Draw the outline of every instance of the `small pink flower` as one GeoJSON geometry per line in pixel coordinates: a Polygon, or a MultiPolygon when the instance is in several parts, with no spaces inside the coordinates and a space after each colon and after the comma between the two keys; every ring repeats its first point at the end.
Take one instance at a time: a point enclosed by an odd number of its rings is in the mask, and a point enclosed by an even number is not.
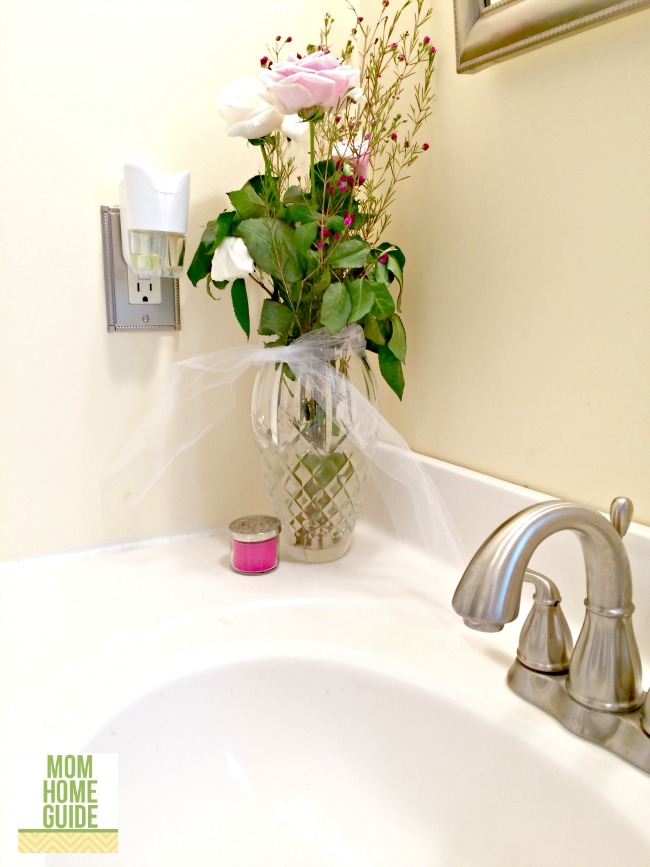
{"type": "Polygon", "coordinates": [[[422,146],[422,150],[425,151],[427,151],[429,148],[430,147],[428,143],[424,143],[422,146]]]}
{"type": "Polygon", "coordinates": [[[321,249],[325,246],[324,245],[323,241],[318,241],[317,244],[317,248],[321,249]]]}
{"type": "Polygon", "coordinates": [[[398,47],[398,43],[394,42],[389,46],[393,49],[397,49],[398,47]]]}
{"type": "Polygon", "coordinates": [[[286,41],[287,43],[291,43],[292,41],[292,37],[290,36],[288,37],[287,37],[286,41]]]}
{"type": "Polygon", "coordinates": [[[430,42],[430,38],[429,36],[425,36],[423,40],[423,42],[425,45],[429,43],[430,42]]]}
{"type": "Polygon", "coordinates": [[[388,260],[388,254],[382,254],[384,255],[380,256],[378,261],[382,264],[386,264],[388,260]]]}
{"type": "Polygon", "coordinates": [[[394,132],[390,135],[391,140],[396,141],[398,137],[396,133],[394,132]]]}

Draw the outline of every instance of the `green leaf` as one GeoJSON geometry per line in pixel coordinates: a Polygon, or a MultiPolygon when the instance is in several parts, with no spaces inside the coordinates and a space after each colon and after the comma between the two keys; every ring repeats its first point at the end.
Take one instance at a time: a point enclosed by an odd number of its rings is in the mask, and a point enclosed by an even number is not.
{"type": "Polygon", "coordinates": [[[347,286],[352,305],[351,311],[348,317],[348,322],[357,322],[364,318],[370,311],[374,302],[374,292],[370,287],[369,281],[362,278],[349,282],[347,286]]]}
{"type": "Polygon", "coordinates": [[[329,285],[323,295],[321,310],[320,320],[328,329],[331,333],[335,333],[341,330],[347,322],[352,308],[352,303],[345,285],[337,282],[329,285]]]}
{"type": "Polygon", "coordinates": [[[406,336],[404,327],[401,319],[398,314],[394,314],[391,319],[392,327],[392,334],[387,346],[400,362],[404,362],[406,355],[406,336]]]}
{"type": "Polygon", "coordinates": [[[312,288],[315,295],[317,295],[322,292],[330,285],[331,279],[331,274],[329,270],[325,270],[314,282],[312,285],[312,288]]]}
{"type": "Polygon", "coordinates": [[[243,221],[238,225],[234,235],[243,239],[251,256],[260,270],[289,285],[302,279],[303,273],[299,263],[294,237],[294,231],[284,222],[274,219],[251,218],[243,221]]]}
{"type": "Polygon", "coordinates": [[[352,238],[341,242],[334,247],[333,251],[328,260],[329,266],[334,269],[345,268],[356,268],[363,267],[367,262],[370,255],[370,247],[366,242],[358,238],[352,238]]]}
{"type": "MultiPolygon", "coordinates": [[[[246,186],[250,185],[257,194],[262,198],[264,197],[265,193],[264,189],[265,183],[265,176],[258,173],[248,180],[246,186]]],[[[277,185],[277,178],[274,177],[270,179],[273,185],[277,185]]]]}
{"type": "Polygon", "coordinates": [[[229,199],[239,215],[244,219],[263,216],[266,212],[266,205],[264,201],[258,194],[249,181],[242,189],[228,193],[229,199]]]}
{"type": "Polygon", "coordinates": [[[384,379],[401,400],[405,384],[401,361],[395,357],[395,356],[386,345],[380,345],[377,351],[380,371],[384,379]]]}
{"type": "Polygon", "coordinates": [[[306,469],[317,484],[319,489],[326,490],[334,479],[341,474],[349,460],[344,451],[336,451],[324,455],[318,452],[301,457],[301,464],[306,469]]]}
{"type": "Polygon", "coordinates": [[[364,334],[367,340],[368,341],[379,346],[385,344],[385,339],[374,316],[372,314],[368,314],[363,321],[364,334]]]}
{"type": "Polygon", "coordinates": [[[295,230],[295,245],[299,254],[304,255],[315,240],[318,233],[318,224],[315,222],[309,222],[298,226],[295,230]]]}
{"type": "Polygon", "coordinates": [[[291,204],[286,209],[285,221],[293,226],[297,223],[303,224],[315,222],[318,218],[318,214],[311,209],[308,204],[291,204]]]}
{"type": "Polygon", "coordinates": [[[259,197],[271,207],[274,216],[278,216],[280,212],[285,210],[279,196],[278,179],[276,176],[266,176],[259,173],[250,178],[245,186],[250,186],[259,197]]]}
{"type": "Polygon", "coordinates": [[[231,297],[236,318],[248,338],[250,337],[250,317],[248,300],[245,282],[243,278],[236,278],[232,284],[231,289],[231,297]]]}
{"type": "Polygon", "coordinates": [[[401,285],[403,284],[403,272],[405,265],[405,256],[399,247],[385,242],[379,245],[377,249],[382,251],[382,255],[388,254],[388,258],[386,263],[387,269],[391,272],[401,285]]]}
{"type": "Polygon", "coordinates": [[[258,333],[262,335],[278,335],[286,339],[296,324],[295,316],[289,308],[281,303],[270,299],[264,299],[262,306],[258,333]]]}
{"type": "Polygon", "coordinates": [[[386,263],[377,262],[374,269],[374,274],[376,281],[384,283],[387,287],[393,278],[389,273],[386,263]]]}
{"type": "Polygon", "coordinates": [[[328,227],[332,233],[343,233],[346,229],[345,222],[343,217],[339,215],[334,215],[326,219],[327,228],[328,227]]]}
{"type": "Polygon", "coordinates": [[[377,319],[390,319],[395,312],[395,304],[392,296],[389,290],[384,284],[378,282],[373,284],[374,288],[374,302],[371,310],[377,319]]]}
{"type": "Polygon", "coordinates": [[[208,223],[187,272],[188,277],[194,286],[211,272],[212,260],[215,250],[226,236],[230,234],[235,212],[221,212],[217,219],[208,223]]]}
{"type": "Polygon", "coordinates": [[[286,204],[299,203],[305,203],[306,199],[304,192],[297,185],[292,185],[287,190],[283,198],[283,202],[286,204]]]}
{"type": "Polygon", "coordinates": [[[333,160],[324,160],[316,163],[314,167],[315,189],[311,190],[311,198],[314,203],[323,201],[324,187],[330,185],[336,174],[336,168],[333,160]]]}
{"type": "Polygon", "coordinates": [[[228,280],[220,281],[215,281],[208,277],[206,281],[206,289],[208,296],[214,300],[220,300],[213,294],[211,286],[219,290],[223,290],[228,284],[228,280]]]}
{"type": "Polygon", "coordinates": [[[396,304],[398,312],[401,308],[401,300],[403,288],[403,273],[405,265],[405,257],[401,249],[393,245],[387,243],[383,243],[378,246],[387,257],[386,266],[388,272],[396,279],[399,284],[399,291],[396,304]]]}
{"type": "Polygon", "coordinates": [[[405,263],[405,257],[398,249],[389,254],[387,265],[388,269],[395,277],[401,286],[403,283],[403,271],[405,263]]]}
{"type": "Polygon", "coordinates": [[[294,308],[299,302],[303,293],[303,285],[302,281],[298,281],[290,285],[288,294],[294,308]]]}

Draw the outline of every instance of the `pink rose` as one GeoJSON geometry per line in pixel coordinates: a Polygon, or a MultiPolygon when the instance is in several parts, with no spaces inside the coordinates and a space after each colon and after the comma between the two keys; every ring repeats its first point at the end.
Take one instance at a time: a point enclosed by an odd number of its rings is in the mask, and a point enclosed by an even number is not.
{"type": "Polygon", "coordinates": [[[300,59],[292,58],[274,63],[271,69],[260,70],[260,77],[267,91],[269,101],[285,114],[295,114],[302,110],[317,106],[327,110],[332,110],[349,97],[357,101],[362,98],[359,70],[346,65],[329,53],[318,51],[300,59]]]}

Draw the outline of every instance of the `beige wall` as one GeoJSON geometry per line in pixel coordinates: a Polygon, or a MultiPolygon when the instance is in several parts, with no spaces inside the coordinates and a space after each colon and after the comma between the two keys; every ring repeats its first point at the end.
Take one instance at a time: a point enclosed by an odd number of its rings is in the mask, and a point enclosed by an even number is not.
{"type": "MultiPolygon", "coordinates": [[[[116,201],[122,162],[137,158],[161,170],[192,170],[190,249],[197,243],[201,225],[226,203],[222,193],[258,170],[255,151],[227,138],[212,108],[220,85],[251,71],[282,19],[301,40],[312,37],[326,9],[341,14],[345,2],[287,0],[270,15],[268,0],[228,4],[211,0],[2,0],[0,16],[2,310],[0,316],[0,560],[226,523],[231,517],[266,506],[248,426],[245,383],[232,423],[183,458],[138,508],[125,499],[126,487],[107,479],[107,469],[136,426],[163,391],[172,361],[242,341],[226,300],[217,305],[182,281],[182,330],[177,334],[110,334],[106,333],[99,208],[116,201]]],[[[650,524],[649,388],[650,352],[650,174],[647,167],[650,91],[650,13],[644,12],[470,77],[455,76],[451,0],[435,0],[434,38],[440,46],[436,114],[428,132],[432,144],[396,214],[394,238],[408,251],[407,321],[410,340],[407,395],[401,408],[387,395],[384,409],[417,450],[602,507],[617,493],[634,497],[641,518],[650,524]]]]}
{"type": "Polygon", "coordinates": [[[407,251],[406,317],[409,345],[407,388],[402,406],[388,396],[384,409],[416,450],[514,482],[607,509],[613,496],[631,496],[639,521],[650,523],[650,30],[649,9],[468,76],[455,74],[452,2],[436,2],[433,38],[439,42],[436,114],[427,131],[432,148],[420,161],[396,212],[394,237],[407,251]]]}
{"type": "Polygon", "coordinates": [[[276,36],[279,18],[288,23],[295,38],[312,38],[330,4],[324,0],[282,0],[282,14],[270,13],[268,0],[227,3],[216,0],[6,0],[0,3],[0,186],[3,206],[0,212],[2,307],[0,311],[0,560],[226,523],[240,513],[266,507],[243,400],[231,423],[176,466],[137,509],[124,500],[125,487],[107,481],[107,469],[164,386],[173,360],[242,342],[227,299],[217,306],[185,279],[182,284],[182,330],[176,334],[107,334],[101,242],[100,205],[116,203],[123,163],[136,158],[162,171],[192,170],[189,248],[195,247],[204,223],[226,205],[225,191],[238,187],[259,168],[256,151],[240,140],[227,140],[214,108],[219,88],[238,75],[255,73],[259,58],[276,36]]]}

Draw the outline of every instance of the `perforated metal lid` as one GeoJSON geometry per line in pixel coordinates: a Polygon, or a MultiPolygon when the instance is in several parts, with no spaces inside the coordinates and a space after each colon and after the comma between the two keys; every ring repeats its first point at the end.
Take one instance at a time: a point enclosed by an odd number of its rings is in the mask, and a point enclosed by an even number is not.
{"type": "Polygon", "coordinates": [[[281,522],[276,517],[268,515],[250,515],[238,518],[232,521],[229,526],[232,538],[236,541],[249,542],[258,542],[271,539],[278,535],[281,529],[281,522]]]}

